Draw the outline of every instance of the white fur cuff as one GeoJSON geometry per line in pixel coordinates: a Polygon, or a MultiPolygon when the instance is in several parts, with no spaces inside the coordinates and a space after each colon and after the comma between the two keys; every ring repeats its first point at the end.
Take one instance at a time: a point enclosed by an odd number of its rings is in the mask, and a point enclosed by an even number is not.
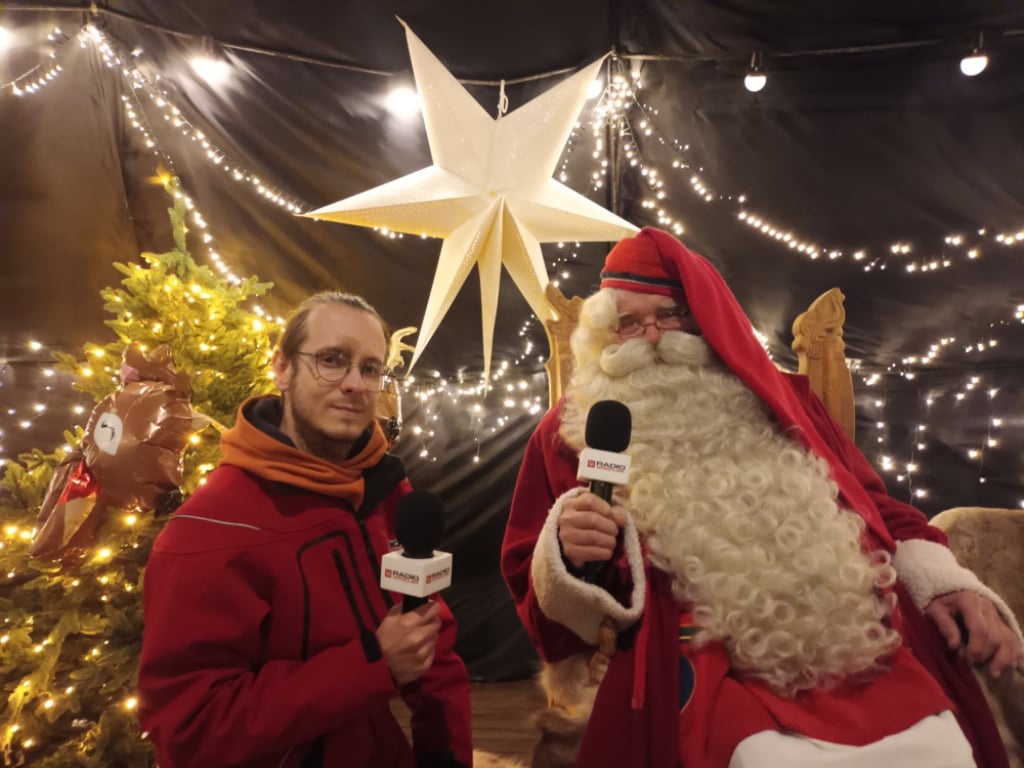
{"type": "Polygon", "coordinates": [[[934,598],[960,590],[969,590],[988,598],[993,602],[1001,616],[1021,639],[1021,628],[1011,609],[999,595],[980,581],[974,573],[957,562],[954,555],[946,546],[923,539],[912,539],[897,543],[897,549],[893,559],[893,564],[901,581],[907,589],[916,606],[923,611],[934,598]]]}
{"type": "Polygon", "coordinates": [[[643,613],[646,582],[638,534],[631,517],[627,516],[627,522],[624,528],[624,546],[632,578],[632,590],[628,605],[624,606],[603,588],[586,582],[570,574],[563,559],[558,538],[558,522],[565,500],[579,494],[584,489],[578,488],[564,493],[552,506],[535,546],[531,567],[533,586],[542,612],[549,618],[567,627],[589,644],[597,646],[599,625],[605,616],[611,617],[620,631],[634,624],[643,613]]]}

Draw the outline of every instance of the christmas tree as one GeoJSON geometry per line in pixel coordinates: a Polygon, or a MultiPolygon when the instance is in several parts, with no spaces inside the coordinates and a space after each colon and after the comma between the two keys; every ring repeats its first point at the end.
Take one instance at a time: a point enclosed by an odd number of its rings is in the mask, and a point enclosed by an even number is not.
{"type": "MultiPolygon", "coordinates": [[[[33,559],[29,554],[36,518],[56,465],[66,457],[66,447],[51,454],[36,449],[8,466],[0,485],[0,518],[4,519],[0,551],[0,680],[6,705],[0,718],[0,764],[53,768],[69,766],[154,766],[153,750],[137,724],[134,690],[143,626],[141,585],[146,561],[154,539],[167,518],[141,507],[106,511],[88,559],[76,566],[33,559]]],[[[75,386],[101,400],[119,388],[122,355],[130,343],[145,349],[168,345],[177,370],[190,376],[195,417],[184,455],[182,492],[187,496],[217,463],[217,430],[231,425],[243,399],[272,389],[269,366],[276,323],[246,306],[271,287],[254,279],[228,280],[193,261],[186,244],[186,199],[173,179],[166,185],[175,202],[170,212],[175,248],[163,254],[142,253],[140,263],[113,265],[125,276],[120,285],[101,291],[115,339],[105,344],[86,344],[83,358],[58,353],[58,367],[75,371],[75,386]]],[[[78,427],[64,434],[69,447],[83,441],[83,430],[78,427]]]]}

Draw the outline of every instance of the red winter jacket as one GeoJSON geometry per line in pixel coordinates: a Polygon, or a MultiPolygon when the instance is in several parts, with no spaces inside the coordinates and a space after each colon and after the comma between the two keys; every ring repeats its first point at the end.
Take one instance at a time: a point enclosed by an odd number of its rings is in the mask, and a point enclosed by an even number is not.
{"type": "Polygon", "coordinates": [[[453,651],[455,624],[449,609],[442,604],[442,628],[432,669],[420,680],[398,690],[381,654],[374,632],[397,597],[379,589],[379,558],[389,550],[397,500],[411,489],[400,461],[389,455],[365,473],[366,498],[357,514],[339,499],[261,478],[233,466],[221,466],[173,517],[155,543],[145,575],[145,629],[139,676],[140,722],[156,746],[160,768],[363,766],[378,768],[471,764],[469,680],[463,663],[453,651]],[[412,732],[416,758],[388,704],[400,693],[413,712],[412,732]]]}

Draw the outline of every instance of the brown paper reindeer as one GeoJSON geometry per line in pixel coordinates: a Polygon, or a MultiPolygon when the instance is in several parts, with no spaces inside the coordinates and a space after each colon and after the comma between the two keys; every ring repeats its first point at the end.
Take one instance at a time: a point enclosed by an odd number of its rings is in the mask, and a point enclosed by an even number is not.
{"type": "Polygon", "coordinates": [[[70,567],[87,559],[98,529],[109,508],[137,506],[143,509],[154,509],[161,495],[178,488],[182,479],[181,455],[192,426],[191,394],[188,375],[175,370],[169,347],[163,345],[147,353],[134,344],[125,350],[121,387],[94,407],[83,440],[56,469],[38,515],[37,532],[29,552],[37,558],[60,561],[70,567]]]}

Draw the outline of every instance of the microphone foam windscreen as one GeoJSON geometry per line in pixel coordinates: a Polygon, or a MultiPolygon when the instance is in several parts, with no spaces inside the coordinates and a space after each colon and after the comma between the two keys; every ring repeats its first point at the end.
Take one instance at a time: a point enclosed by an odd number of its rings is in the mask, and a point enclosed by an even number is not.
{"type": "Polygon", "coordinates": [[[595,403],[588,412],[585,433],[585,440],[587,447],[621,454],[628,447],[631,436],[631,414],[627,406],[620,402],[612,400],[603,400],[595,403]]]}
{"type": "Polygon", "coordinates": [[[443,531],[443,502],[437,494],[429,491],[413,490],[400,499],[396,512],[395,531],[396,537],[406,553],[412,556],[429,557],[439,545],[443,531]]]}

